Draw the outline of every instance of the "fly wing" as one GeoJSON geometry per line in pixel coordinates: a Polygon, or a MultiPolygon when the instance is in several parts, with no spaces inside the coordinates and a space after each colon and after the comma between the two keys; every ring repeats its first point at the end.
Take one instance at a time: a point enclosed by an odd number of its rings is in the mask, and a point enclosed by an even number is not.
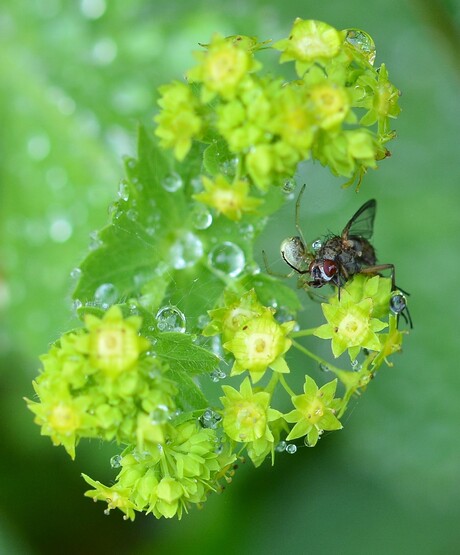
{"type": "Polygon", "coordinates": [[[376,199],[372,199],[367,202],[354,214],[345,227],[342,233],[342,239],[347,240],[349,236],[358,236],[367,239],[371,239],[373,233],[373,229],[376,210],[376,199]]]}

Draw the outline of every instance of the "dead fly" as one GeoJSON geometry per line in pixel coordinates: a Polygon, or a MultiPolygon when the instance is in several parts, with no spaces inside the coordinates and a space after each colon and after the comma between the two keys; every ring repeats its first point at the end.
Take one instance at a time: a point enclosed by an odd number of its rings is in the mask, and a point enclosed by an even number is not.
{"type": "Polygon", "coordinates": [[[304,184],[296,203],[296,229],[300,235],[293,237],[289,237],[282,242],[280,250],[284,261],[296,272],[302,275],[309,274],[311,279],[303,284],[313,288],[319,288],[328,283],[337,287],[339,300],[341,287],[355,274],[376,275],[385,270],[391,270],[392,288],[393,293],[390,302],[390,309],[395,314],[401,314],[412,329],[412,321],[408,310],[405,295],[395,286],[395,269],[393,264],[377,264],[375,250],[370,241],[372,237],[376,208],[376,203],[374,199],[367,201],[353,216],[348,222],[340,235],[333,235],[326,238],[323,242],[319,241],[312,242],[312,251],[308,251],[299,222],[299,211],[301,198],[305,188],[304,184]]]}

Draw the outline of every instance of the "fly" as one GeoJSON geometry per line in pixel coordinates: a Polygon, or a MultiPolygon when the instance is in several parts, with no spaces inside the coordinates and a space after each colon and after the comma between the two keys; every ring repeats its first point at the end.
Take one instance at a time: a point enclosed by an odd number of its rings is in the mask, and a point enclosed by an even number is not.
{"type": "Polygon", "coordinates": [[[320,288],[327,284],[338,287],[338,296],[340,300],[340,289],[351,277],[357,274],[376,275],[385,270],[390,270],[392,283],[392,296],[390,302],[390,310],[397,315],[401,314],[412,329],[412,322],[408,309],[404,292],[398,289],[395,284],[395,268],[393,264],[377,264],[376,252],[370,241],[372,237],[376,210],[376,200],[372,199],[363,204],[347,223],[340,235],[331,235],[323,241],[315,241],[312,245],[312,250],[308,251],[299,223],[299,211],[301,198],[305,188],[304,184],[296,203],[296,227],[299,235],[285,239],[282,243],[280,248],[282,259],[298,274],[311,276],[309,280],[305,282],[309,287],[320,288]]]}

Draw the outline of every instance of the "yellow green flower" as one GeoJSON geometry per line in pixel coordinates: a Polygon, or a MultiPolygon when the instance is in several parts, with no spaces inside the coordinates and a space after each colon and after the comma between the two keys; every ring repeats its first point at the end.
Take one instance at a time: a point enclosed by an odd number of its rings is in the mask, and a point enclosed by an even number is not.
{"type": "Polygon", "coordinates": [[[320,326],[315,330],[314,335],[323,339],[331,339],[332,352],[336,358],[348,349],[351,361],[355,359],[362,347],[374,351],[380,351],[381,347],[380,340],[376,333],[388,326],[388,324],[372,317],[373,303],[372,298],[365,298],[356,304],[347,290],[342,290],[340,302],[336,304],[322,304],[322,309],[328,323],[320,326]]]}
{"type": "Polygon", "coordinates": [[[330,25],[316,20],[304,20],[297,18],[294,23],[289,38],[280,40],[273,45],[274,48],[282,52],[280,59],[280,63],[295,60],[297,73],[300,77],[315,61],[326,61],[336,56],[340,51],[343,40],[342,34],[330,25]]]}
{"type": "Polygon", "coordinates": [[[339,126],[346,118],[350,109],[350,101],[346,89],[332,83],[323,82],[312,87],[309,92],[311,107],[311,111],[315,119],[315,123],[320,127],[327,130],[339,126]]]}
{"type": "Polygon", "coordinates": [[[251,52],[246,48],[246,44],[240,41],[228,40],[216,33],[212,38],[205,52],[198,52],[194,54],[200,64],[187,72],[187,77],[190,82],[202,83],[203,86],[201,96],[203,102],[209,102],[217,94],[226,99],[231,99],[236,95],[239,85],[247,74],[257,69],[261,66],[255,61],[251,52]]]}
{"type": "Polygon", "coordinates": [[[212,180],[202,175],[205,192],[203,192],[193,195],[194,199],[214,208],[229,219],[235,221],[240,220],[244,212],[255,212],[257,208],[264,200],[249,196],[249,185],[247,181],[241,180],[237,180],[232,183],[228,182],[223,175],[218,175],[212,180]]]}
{"type": "Polygon", "coordinates": [[[304,394],[292,397],[292,402],[296,409],[283,416],[287,422],[295,424],[286,439],[289,440],[305,436],[310,447],[314,446],[317,442],[323,430],[329,431],[341,429],[342,425],[335,415],[338,402],[334,397],[337,385],[337,380],[332,381],[319,388],[313,379],[306,375],[304,387],[304,394]]]}
{"type": "Polygon", "coordinates": [[[88,330],[88,334],[79,337],[78,344],[80,351],[88,354],[91,365],[101,370],[108,376],[115,378],[121,373],[134,367],[138,360],[141,353],[145,351],[151,346],[149,341],[138,334],[142,321],[139,316],[132,316],[124,319],[120,307],[113,305],[104,315],[102,319],[90,314],[85,315],[85,324],[88,330]]]}
{"type": "Polygon", "coordinates": [[[295,327],[295,322],[291,321],[279,324],[270,312],[265,313],[246,322],[240,330],[236,331],[232,339],[223,344],[224,348],[233,353],[235,361],[230,375],[238,375],[248,370],[254,383],[260,380],[268,368],[281,373],[288,373],[289,369],[283,355],[288,351],[292,343],[287,335],[295,327]]]}
{"type": "Polygon", "coordinates": [[[95,489],[85,492],[85,496],[92,498],[95,501],[101,500],[107,502],[108,507],[106,511],[108,513],[110,510],[117,509],[121,510],[124,514],[127,521],[129,519],[133,521],[135,517],[135,504],[130,500],[131,488],[123,487],[118,484],[113,485],[109,487],[105,486],[101,483],[90,478],[89,476],[82,474],[85,481],[95,489]]]}
{"type": "Polygon", "coordinates": [[[254,288],[241,295],[239,295],[229,290],[225,291],[224,298],[225,306],[209,311],[208,313],[212,320],[203,331],[203,335],[207,336],[214,335],[218,333],[222,334],[223,341],[228,341],[233,338],[234,334],[239,330],[250,320],[265,313],[274,314],[274,309],[263,306],[258,300],[254,288]]]}
{"type": "Polygon", "coordinates": [[[157,124],[155,133],[160,139],[160,145],[164,148],[169,148],[173,149],[175,157],[179,160],[184,159],[191,147],[193,139],[199,136],[202,129],[202,121],[198,113],[198,103],[191,89],[188,85],[176,81],[170,84],[160,87],[159,91],[162,95],[158,102],[162,109],[160,113],[154,118],[157,124]]]}

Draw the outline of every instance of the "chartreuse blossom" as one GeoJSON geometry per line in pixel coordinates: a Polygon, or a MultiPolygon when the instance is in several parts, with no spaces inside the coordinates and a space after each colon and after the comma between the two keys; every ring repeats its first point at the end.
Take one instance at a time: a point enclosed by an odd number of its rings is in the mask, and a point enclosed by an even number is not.
{"type": "Polygon", "coordinates": [[[328,24],[319,21],[311,20],[304,20],[297,18],[294,23],[289,38],[280,40],[273,45],[274,48],[282,52],[280,62],[295,61],[297,74],[301,77],[307,69],[317,62],[327,61],[336,56],[340,51],[344,38],[341,33],[328,24]]]}
{"type": "Polygon", "coordinates": [[[86,328],[65,334],[42,358],[43,370],[33,384],[39,401],[27,401],[30,409],[35,415],[35,422],[41,426],[43,435],[50,436],[55,445],[62,444],[71,457],[75,458],[75,447],[80,439],[98,437],[105,440],[127,443],[134,440],[140,448],[163,441],[170,425],[167,417],[176,410],[174,398],[176,386],[167,376],[167,369],[157,358],[142,355],[151,343],[137,333],[142,322],[138,316],[132,316],[124,319],[119,306],[114,306],[101,318],[86,314],[86,328]],[[156,416],[160,413],[166,416],[161,420],[156,416]]]}
{"type": "Polygon", "coordinates": [[[160,139],[160,143],[163,148],[169,148],[173,149],[175,156],[178,160],[184,159],[191,147],[193,139],[199,137],[202,130],[202,120],[198,113],[199,107],[198,102],[189,86],[183,83],[178,82],[174,82],[168,85],[165,85],[159,88],[161,96],[158,103],[163,110],[154,118],[157,124],[155,133],[160,139]]]}
{"type": "Polygon", "coordinates": [[[104,315],[102,319],[88,313],[85,317],[85,324],[89,333],[79,336],[76,347],[79,351],[88,355],[90,364],[107,374],[108,377],[115,378],[121,373],[132,368],[138,360],[141,353],[147,350],[151,345],[149,341],[138,334],[142,321],[139,316],[132,316],[124,319],[120,307],[114,304],[104,315]]]}
{"type": "Polygon", "coordinates": [[[276,421],[282,417],[281,412],[270,407],[270,394],[266,391],[253,392],[249,378],[245,377],[238,391],[230,386],[222,386],[225,396],[220,398],[223,405],[223,427],[226,434],[233,440],[247,444],[248,454],[257,466],[269,452],[273,450],[274,436],[269,426],[270,422],[276,421]]]}
{"type": "Polygon", "coordinates": [[[279,324],[269,311],[248,321],[236,332],[231,340],[224,343],[223,347],[234,355],[235,359],[231,372],[232,376],[239,375],[248,369],[253,383],[258,382],[269,368],[279,373],[289,373],[289,368],[284,358],[284,354],[288,351],[292,343],[287,336],[295,326],[295,322],[291,321],[279,324]]]}
{"type": "Polygon", "coordinates": [[[314,331],[314,335],[323,339],[332,339],[331,345],[334,356],[338,357],[347,349],[351,360],[354,360],[362,348],[370,350],[379,351],[381,347],[379,338],[376,333],[389,325],[376,318],[372,318],[373,302],[371,298],[364,298],[356,303],[351,295],[345,288],[341,292],[341,298],[339,302],[332,304],[322,303],[322,309],[328,323],[320,326],[314,331]]]}
{"type": "Polygon", "coordinates": [[[295,439],[301,437],[306,436],[306,441],[311,448],[316,444],[323,430],[328,431],[341,429],[342,425],[335,415],[340,400],[334,398],[337,385],[337,380],[332,381],[319,388],[315,382],[311,377],[306,375],[303,394],[292,397],[292,402],[296,409],[283,416],[288,423],[296,423],[287,437],[287,440],[295,439]]]}
{"type": "Polygon", "coordinates": [[[108,487],[84,475],[84,479],[94,488],[84,494],[94,499],[108,502],[108,509],[117,508],[123,511],[128,519],[134,520],[135,510],[153,514],[158,518],[162,517],[171,518],[176,516],[180,519],[192,505],[199,505],[205,502],[209,493],[222,490],[219,481],[228,474],[235,457],[226,445],[222,450],[216,430],[210,429],[202,429],[194,419],[176,425],[164,443],[151,446],[149,450],[138,451],[128,447],[121,457],[119,463],[121,470],[114,485],[108,487]]]}
{"type": "Polygon", "coordinates": [[[194,195],[193,198],[213,208],[231,220],[236,221],[242,218],[243,213],[254,213],[258,207],[264,200],[249,196],[249,184],[247,181],[238,179],[231,183],[226,180],[224,176],[219,174],[212,180],[203,175],[202,179],[205,191],[194,195]]]}
{"type": "Polygon", "coordinates": [[[196,67],[187,72],[187,78],[192,83],[203,83],[201,97],[203,102],[209,102],[217,94],[226,99],[233,98],[236,94],[240,84],[247,74],[259,69],[260,65],[254,59],[251,49],[247,48],[247,41],[228,40],[216,32],[207,46],[205,52],[196,52],[195,57],[199,63],[196,67]]]}
{"type": "Polygon", "coordinates": [[[221,333],[223,341],[228,341],[233,338],[234,334],[239,330],[250,320],[264,314],[273,314],[274,309],[263,306],[258,300],[254,288],[240,295],[230,290],[226,290],[224,294],[224,306],[210,311],[211,322],[203,329],[203,336],[209,336],[221,333]]]}

